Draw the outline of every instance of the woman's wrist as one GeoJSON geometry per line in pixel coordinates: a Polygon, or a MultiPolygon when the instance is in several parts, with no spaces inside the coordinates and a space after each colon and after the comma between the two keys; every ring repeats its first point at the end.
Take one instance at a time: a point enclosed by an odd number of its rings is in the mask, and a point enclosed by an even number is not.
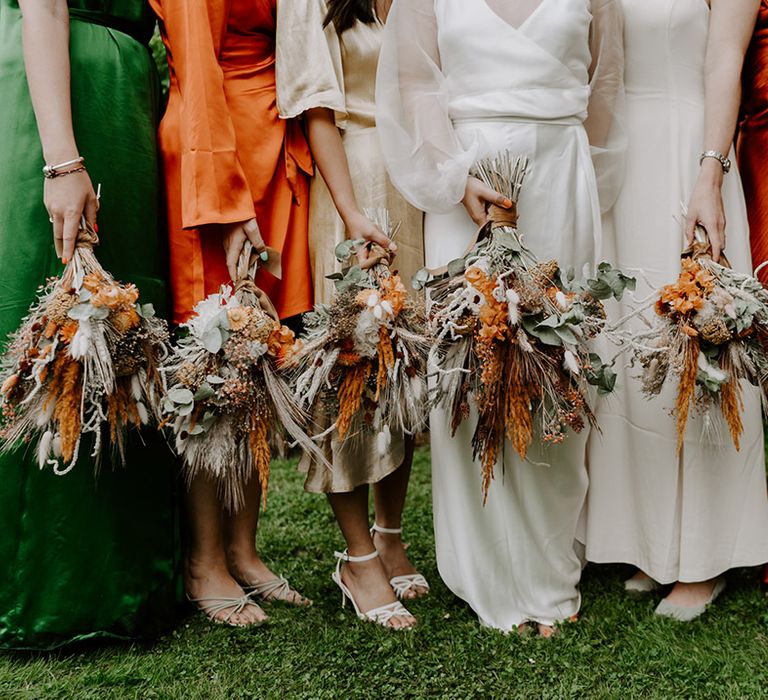
{"type": "Polygon", "coordinates": [[[711,158],[704,158],[700,165],[699,180],[714,187],[721,188],[723,183],[725,174],[722,165],[717,159],[711,158]]]}
{"type": "Polygon", "coordinates": [[[351,207],[343,211],[339,212],[348,234],[350,230],[355,228],[355,224],[359,223],[364,214],[360,210],[355,207],[351,207]]]}

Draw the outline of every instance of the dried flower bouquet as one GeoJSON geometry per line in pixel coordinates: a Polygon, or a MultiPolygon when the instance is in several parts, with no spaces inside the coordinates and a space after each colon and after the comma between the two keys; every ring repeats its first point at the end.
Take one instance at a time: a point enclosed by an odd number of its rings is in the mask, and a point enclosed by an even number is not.
{"type": "Polygon", "coordinates": [[[463,258],[453,261],[442,271],[421,271],[415,280],[428,287],[430,329],[437,341],[430,354],[430,363],[435,369],[434,404],[451,411],[453,432],[469,416],[471,396],[479,413],[473,440],[474,455],[482,463],[482,489],[486,497],[506,437],[524,460],[538,430],[545,444],[559,444],[565,439],[568,428],[578,432],[595,419],[588,402],[589,384],[604,392],[612,391],[616,375],[591,348],[591,342],[603,329],[606,315],[601,300],[621,297],[626,288],[634,288],[634,281],[603,262],[592,278],[579,283],[572,272],[562,271],[557,261],[539,262],[525,244],[517,226],[517,204],[527,165],[527,159],[504,153],[477,163],[475,176],[514,202],[510,210],[490,206],[488,223],[480,230],[475,244],[463,258]]]}
{"type": "MultiPolygon", "coordinates": [[[[425,336],[424,302],[408,293],[398,274],[391,273],[387,265],[380,263],[366,271],[355,265],[334,276],[337,293],[330,305],[318,305],[314,312],[305,316],[306,332],[301,350],[290,361],[294,374],[292,385],[302,406],[313,413],[331,417],[331,426],[323,436],[336,431],[341,441],[370,430],[376,434],[379,452],[384,453],[388,448],[393,430],[411,434],[421,429],[427,418],[426,359],[431,340],[425,336]]],[[[398,227],[391,224],[387,210],[377,209],[364,212],[390,237],[395,237],[398,227]]],[[[347,263],[354,255],[357,242],[348,241],[337,247],[336,254],[341,263],[347,263]]]]}
{"type": "Polygon", "coordinates": [[[134,285],[118,283],[98,262],[93,249],[99,242],[94,229],[81,229],[75,253],[59,278],[52,279],[43,287],[19,329],[13,333],[2,361],[2,450],[9,451],[24,443],[37,443],[37,460],[41,469],[48,463],[57,474],[65,474],[75,466],[83,437],[91,434],[93,441],[91,454],[97,466],[106,444],[111,444],[123,461],[128,428],[145,425],[158,414],[161,383],[157,367],[167,353],[168,333],[165,321],[155,318],[152,304],[138,304],[139,292],[134,285]]]}
{"type": "Polygon", "coordinates": [[[721,265],[713,262],[708,238],[703,228],[697,226],[695,244],[683,254],[682,269],[677,281],[662,288],[655,299],[655,322],[650,323],[647,331],[634,335],[630,343],[634,358],[643,367],[642,384],[647,397],[657,396],[668,379],[676,378],[678,385],[674,412],[677,424],[678,450],[682,447],[691,407],[705,415],[719,408],[727,424],[734,446],[739,450],[742,431],[742,381],[759,387],[765,407],[768,396],[768,292],[756,278],[731,270],[726,258],[721,265]]]}
{"type": "Polygon", "coordinates": [[[307,416],[296,405],[289,388],[280,375],[279,366],[297,349],[293,332],[281,324],[269,299],[253,282],[259,258],[248,243],[240,261],[238,282],[233,286],[223,286],[219,293],[210,295],[195,307],[193,317],[181,327],[180,336],[161,369],[167,390],[162,403],[164,421],[174,436],[176,450],[183,461],[185,477],[188,484],[198,475],[206,474],[216,482],[222,500],[230,511],[238,511],[244,503],[244,488],[252,478],[258,478],[266,500],[271,455],[269,439],[272,431],[281,427],[306,450],[319,452],[302,428],[307,416]]]}

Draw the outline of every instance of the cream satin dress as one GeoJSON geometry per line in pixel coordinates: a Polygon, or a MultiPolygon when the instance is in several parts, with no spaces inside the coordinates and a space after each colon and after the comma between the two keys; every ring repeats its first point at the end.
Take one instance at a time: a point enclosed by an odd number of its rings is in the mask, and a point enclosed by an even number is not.
{"type": "MultiPolygon", "coordinates": [[[[740,452],[736,452],[720,415],[706,431],[701,417],[690,417],[681,457],[677,456],[675,419],[671,416],[676,388],[672,382],[655,401],[642,398],[636,370],[620,369],[618,390],[601,404],[597,416],[603,435],[593,433],[589,448],[590,487],[585,518],[586,553],[591,562],[630,562],[661,583],[704,581],[733,567],[759,564],[768,560],[768,510],[761,411],[757,392],[745,389],[744,428],[740,452]]],[[[679,219],[681,204],[690,198],[699,170],[699,156],[704,147],[704,63],[710,12],[706,0],[624,0],[628,150],[626,178],[614,210],[615,236],[606,241],[608,249],[615,247],[615,261],[621,268],[638,268],[654,288],[674,281],[679,273],[683,239],[679,219]]],[[[727,254],[735,270],[751,272],[747,216],[738,172],[735,167],[725,178],[723,193],[727,222],[727,254]]],[[[649,295],[650,287],[640,280],[637,297],[649,295]]],[[[630,308],[623,304],[614,313],[630,308]]]]}
{"type": "MultiPolygon", "coordinates": [[[[619,169],[611,120],[621,89],[621,26],[616,4],[609,1],[545,0],[516,27],[507,3],[482,0],[395,0],[387,25],[377,81],[377,122],[392,181],[412,204],[425,210],[425,251],[428,266],[437,267],[463,254],[476,229],[460,203],[470,168],[477,159],[505,149],[531,157],[531,164],[519,202],[520,228],[530,246],[542,260],[556,258],[565,266],[595,263],[601,239],[598,178],[607,195],[619,169]],[[589,112],[596,157],[600,162],[600,178],[596,177],[585,120],[589,112]]],[[[507,631],[528,620],[550,624],[570,618],[579,611],[581,562],[575,550],[576,527],[588,487],[585,460],[587,433],[569,436],[563,445],[550,449],[534,446],[523,462],[508,444],[484,507],[481,489],[481,467],[472,457],[473,420],[466,421],[452,438],[449,415],[440,409],[431,414],[433,496],[438,568],[451,591],[469,603],[485,625],[507,631]]]]}
{"type": "MultiPolygon", "coordinates": [[[[328,8],[324,0],[279,0],[277,19],[277,98],[280,115],[284,118],[298,117],[311,108],[326,108],[334,111],[336,124],[340,129],[359,208],[388,208],[392,221],[401,223],[396,240],[399,250],[393,265],[409,289],[412,277],[424,264],[423,213],[408,204],[389,180],[378,140],[375,119],[375,83],[383,26],[378,20],[372,24],[358,23],[338,37],[333,25],[323,27],[328,8]]],[[[315,492],[347,492],[363,484],[375,483],[402,465],[405,454],[403,435],[393,435],[388,455],[379,455],[373,437],[361,430],[341,444],[334,436],[326,440],[325,449],[334,466],[332,471],[306,458],[301,465],[308,473],[305,489],[315,492]]],[[[334,254],[336,245],[346,239],[345,228],[322,177],[316,172],[310,187],[309,242],[316,303],[330,303],[335,288],[327,276],[342,269],[334,254]]],[[[328,417],[318,417],[320,427],[330,424],[328,417]]]]}

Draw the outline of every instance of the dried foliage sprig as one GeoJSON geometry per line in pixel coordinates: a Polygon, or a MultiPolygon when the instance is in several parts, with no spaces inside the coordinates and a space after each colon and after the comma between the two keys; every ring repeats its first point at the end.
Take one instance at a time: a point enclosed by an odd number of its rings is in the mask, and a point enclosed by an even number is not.
{"type": "Polygon", "coordinates": [[[244,486],[257,477],[266,503],[271,453],[269,439],[272,431],[282,427],[289,436],[322,460],[322,456],[305,432],[306,415],[298,406],[280,372],[280,367],[297,349],[293,331],[281,325],[270,300],[253,282],[258,259],[248,243],[240,261],[238,282],[233,286],[223,286],[219,293],[210,295],[195,307],[193,317],[181,327],[180,337],[161,369],[167,389],[162,406],[164,421],[173,435],[176,449],[183,462],[187,484],[199,475],[206,475],[216,483],[223,502],[230,511],[237,511],[244,505],[244,486]]]}
{"type": "Polygon", "coordinates": [[[94,252],[99,236],[87,226],[80,233],[75,253],[60,277],[52,279],[43,287],[19,329],[12,334],[2,362],[2,451],[8,451],[26,443],[36,443],[38,466],[51,465],[56,474],[66,474],[75,466],[84,436],[89,435],[94,439],[91,453],[97,469],[106,446],[110,445],[124,462],[126,434],[130,428],[145,425],[158,416],[161,382],[158,372],[159,363],[167,355],[168,333],[166,322],[155,317],[152,304],[138,304],[139,292],[135,285],[118,283],[99,263],[94,252]]]}
{"type": "MultiPolygon", "coordinates": [[[[314,312],[305,316],[306,332],[301,350],[292,357],[293,378],[292,384],[302,407],[313,412],[320,411],[331,418],[332,425],[327,434],[335,430],[342,440],[366,431],[376,432],[379,452],[384,454],[389,446],[393,430],[415,433],[425,425],[427,415],[426,360],[431,341],[425,334],[424,301],[407,292],[398,274],[394,273],[383,263],[367,271],[353,264],[342,273],[333,275],[337,292],[330,305],[318,305],[314,312]]],[[[391,222],[387,209],[369,209],[364,213],[393,239],[399,227],[391,222]]],[[[336,255],[343,264],[349,262],[360,242],[348,241],[337,247],[336,255]]]]}
{"type": "Polygon", "coordinates": [[[621,297],[627,288],[634,288],[634,281],[604,262],[583,281],[577,281],[572,271],[562,271],[557,261],[538,262],[517,228],[517,203],[528,163],[527,159],[504,153],[477,163],[475,176],[514,202],[512,209],[489,208],[489,222],[480,230],[472,250],[440,271],[420,271],[415,281],[428,287],[430,331],[437,340],[429,359],[437,371],[433,402],[451,412],[453,432],[469,415],[471,399],[478,409],[478,421],[473,438],[474,455],[482,463],[482,488],[486,497],[506,438],[524,460],[538,430],[543,443],[558,444],[565,439],[568,429],[578,432],[595,419],[588,402],[588,385],[596,385],[601,392],[612,391],[616,375],[591,348],[591,341],[602,331],[606,316],[602,300],[621,297]]]}

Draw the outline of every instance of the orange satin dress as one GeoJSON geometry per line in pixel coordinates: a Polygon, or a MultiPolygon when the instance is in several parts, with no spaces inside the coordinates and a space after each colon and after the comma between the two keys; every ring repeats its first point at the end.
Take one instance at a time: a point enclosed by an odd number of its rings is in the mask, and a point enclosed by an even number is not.
{"type": "MultiPolygon", "coordinates": [[[[743,77],[742,118],[740,125],[737,151],[747,204],[749,219],[752,257],[755,268],[768,259],[768,0],[762,0],[754,35],[745,59],[743,77]]],[[[758,276],[764,284],[768,284],[768,269],[763,269],[758,276]]]]}
{"type": "Polygon", "coordinates": [[[266,244],[282,253],[282,281],[261,270],[256,281],[270,297],[282,319],[312,309],[313,297],[308,242],[309,177],[312,173],[311,154],[298,121],[280,119],[276,106],[275,60],[276,0],[149,0],[159,17],[171,75],[168,109],[161,123],[159,136],[165,171],[174,323],[187,321],[195,304],[229,280],[220,229],[208,225],[245,221],[255,216],[266,244]]]}

